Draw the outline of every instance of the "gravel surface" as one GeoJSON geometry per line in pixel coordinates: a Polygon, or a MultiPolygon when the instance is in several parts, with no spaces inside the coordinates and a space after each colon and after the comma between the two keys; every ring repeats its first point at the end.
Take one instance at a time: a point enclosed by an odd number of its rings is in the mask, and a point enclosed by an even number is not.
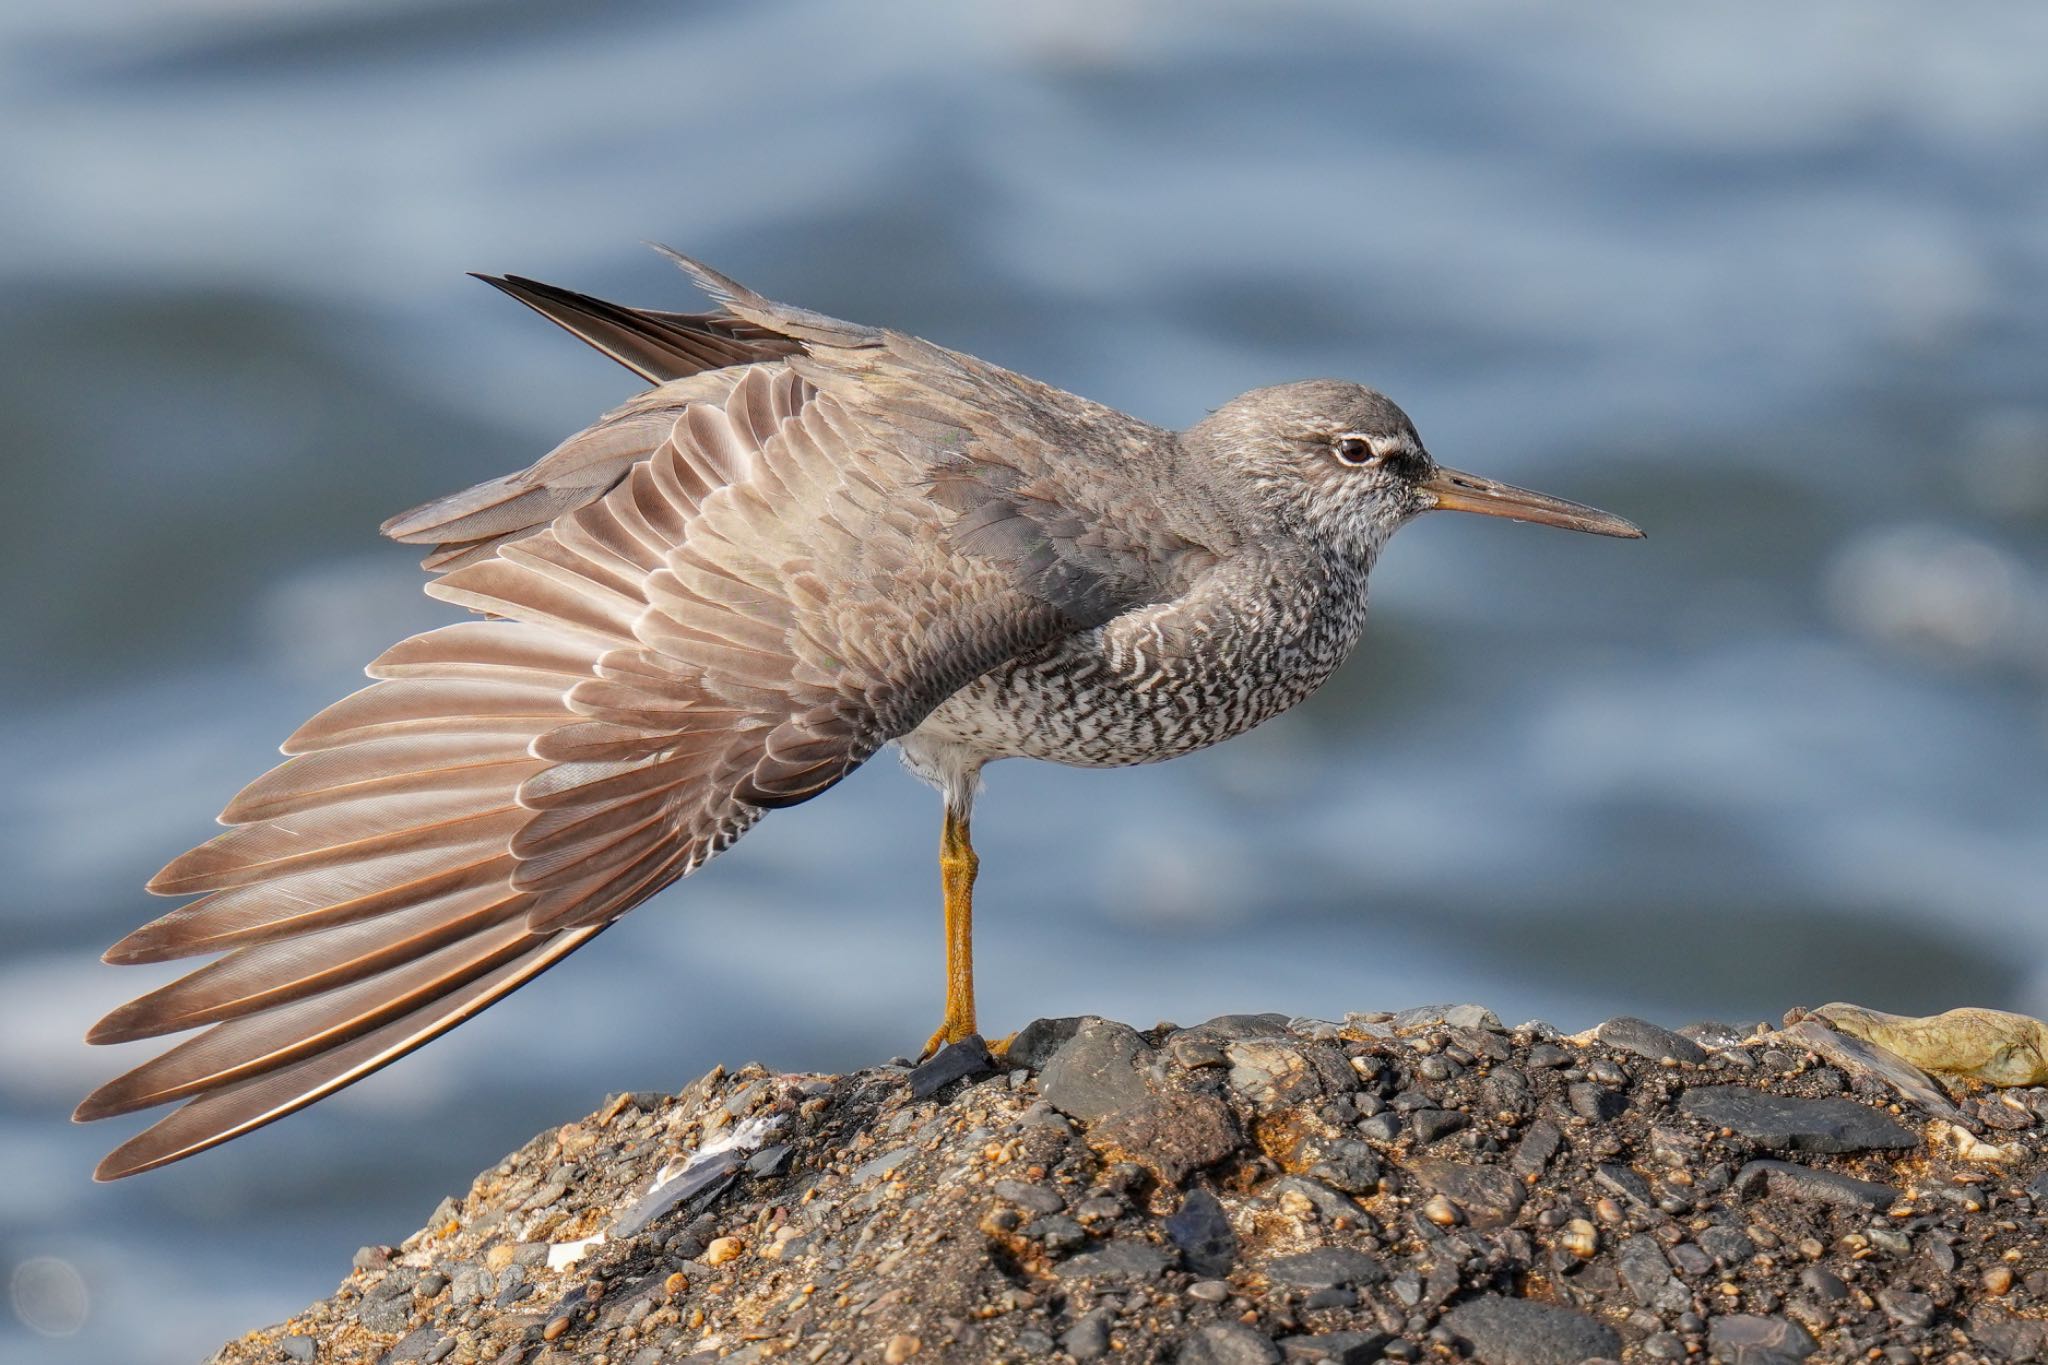
{"type": "Polygon", "coordinates": [[[1992,1361],[2048,1359],[2047,1090],[1939,1092],[1803,1033],[1706,1023],[1677,1031],[1625,1018],[1570,1039],[1537,1022],[1509,1030],[1482,1008],[1464,1005],[1318,1021],[1259,1014],[1142,1031],[1100,1019],[1036,1021],[995,1057],[973,1042],[917,1068],[893,1064],[843,1076],[717,1070],[676,1094],[619,1094],[589,1117],[540,1134],[394,1247],[363,1247],[334,1297],[222,1348],[215,1360],[645,1365],[684,1360],[851,1362],[1074,1360],[1217,1362],[1485,1361],[1493,1365],[1574,1365],[1582,1361],[1992,1361]]]}

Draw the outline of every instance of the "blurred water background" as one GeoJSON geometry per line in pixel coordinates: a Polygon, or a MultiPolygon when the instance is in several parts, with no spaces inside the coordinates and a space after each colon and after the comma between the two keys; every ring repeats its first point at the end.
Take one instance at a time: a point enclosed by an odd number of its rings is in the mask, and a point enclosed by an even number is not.
{"type": "Polygon", "coordinates": [[[70,1128],[68,1106],[125,1063],[77,1041],[97,1014],[159,978],[97,964],[99,949],[164,906],[138,889],[383,644],[449,616],[418,594],[414,552],[376,539],[383,515],[525,462],[635,387],[633,379],[461,274],[508,269],[648,306],[693,307],[682,280],[638,242],[667,240],[780,298],[934,337],[1173,426],[1250,385],[1327,373],[1387,388],[1444,461],[1617,509],[1651,531],[1643,545],[1446,516],[1404,530],[1379,571],[1362,655],[1312,704],[1240,742],[1159,768],[1103,774],[1004,764],[982,807],[981,1006],[997,1032],[1037,1014],[1095,1011],[1142,1023],[1264,1008],[1316,1014],[1467,998],[1576,1029],[1613,1014],[1748,1017],[1841,997],[1885,1008],[2048,1007],[2048,82],[2048,8],[2009,5],[1609,6],[1081,3],[714,6],[101,0],[0,9],[0,430],[5,432],[0,941],[0,1356],[11,1362],[186,1361],[333,1288],[358,1243],[397,1241],[498,1154],[620,1089],[677,1087],[718,1062],[838,1069],[914,1047],[940,1006],[934,798],[887,761],[759,833],[509,1003],[343,1097],[196,1161],[110,1188],[87,1183],[94,1158],[135,1125],[70,1128]]]}

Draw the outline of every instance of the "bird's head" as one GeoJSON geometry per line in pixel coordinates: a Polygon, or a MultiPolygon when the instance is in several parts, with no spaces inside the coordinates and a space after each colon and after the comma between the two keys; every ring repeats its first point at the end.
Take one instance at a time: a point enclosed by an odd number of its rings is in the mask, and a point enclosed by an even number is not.
{"type": "Polygon", "coordinates": [[[1610,536],[1640,538],[1643,533],[1628,521],[1591,507],[1444,467],[1431,458],[1406,413],[1377,390],[1341,380],[1313,380],[1253,390],[1221,406],[1184,435],[1189,447],[1251,479],[1255,496],[1323,542],[1369,562],[1395,529],[1419,513],[1437,510],[1464,511],[1610,536]]]}

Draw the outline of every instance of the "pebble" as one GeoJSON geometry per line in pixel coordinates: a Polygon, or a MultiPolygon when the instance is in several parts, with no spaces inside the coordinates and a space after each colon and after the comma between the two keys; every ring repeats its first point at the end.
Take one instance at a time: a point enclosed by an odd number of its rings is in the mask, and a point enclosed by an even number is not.
{"type": "Polygon", "coordinates": [[[1282,1358],[1278,1349],[1267,1336],[1242,1323],[1217,1323],[1205,1326],[1185,1341],[1176,1357],[1177,1365],[1278,1365],[1282,1358]]]}
{"type": "Polygon", "coordinates": [[[1873,1210],[1889,1207],[1898,1197],[1898,1189],[1887,1184],[1859,1180],[1833,1172],[1775,1160],[1757,1159],[1744,1166],[1734,1182],[1734,1188],[1739,1194],[1752,1195],[1760,1189],[1777,1196],[1873,1210]]]}
{"type": "Polygon", "coordinates": [[[1047,1187],[1005,1178],[994,1183],[993,1192],[1000,1198],[1037,1213],[1055,1213],[1064,1209],[1064,1201],[1059,1194],[1047,1187]]]}
{"type": "Polygon", "coordinates": [[[1446,1227],[1454,1226],[1463,1220],[1457,1205],[1442,1195],[1435,1195],[1426,1201],[1421,1210],[1423,1217],[1435,1224],[1446,1227]]]}
{"type": "Polygon", "coordinates": [[[1590,1359],[1619,1357],[1623,1341],[1613,1329],[1570,1307],[1487,1293],[1450,1309],[1442,1323],[1473,1358],[1491,1365],[1578,1365],[1590,1359]]]}
{"type": "Polygon", "coordinates": [[[1985,1270],[1982,1279],[1985,1290],[1993,1296],[2003,1296],[2010,1292],[2014,1283],[2014,1276],[2012,1271],[2004,1265],[1998,1265],[1985,1270]]]}
{"type": "Polygon", "coordinates": [[[1590,1220],[1583,1218],[1572,1218],[1564,1224],[1558,1239],[1558,1245],[1568,1253],[1582,1260],[1590,1260],[1599,1250],[1599,1237],[1597,1228],[1590,1220]]]}
{"type": "Polygon", "coordinates": [[[965,1040],[947,1045],[929,1059],[911,1071],[908,1078],[910,1093],[913,1099],[928,1098],[946,1086],[960,1080],[989,1073],[997,1069],[995,1061],[980,1035],[972,1035],[965,1040]]]}
{"type": "Polygon", "coordinates": [[[1370,1116],[1359,1123],[1358,1130],[1364,1138],[1383,1143],[1393,1143],[1398,1139],[1402,1126],[1400,1117],[1390,1109],[1370,1116]]]}
{"type": "Polygon", "coordinates": [[[1440,1197],[1450,1199],[1469,1216],[1475,1227],[1485,1229],[1505,1226],[1513,1222],[1523,1205],[1524,1187],[1509,1170],[1499,1166],[1482,1166],[1445,1160],[1419,1159],[1411,1164],[1412,1172],[1440,1197]]]}
{"type": "Polygon", "coordinates": [[[1651,1234],[1643,1233],[1628,1238],[1620,1244],[1617,1254],[1617,1267],[1622,1280],[1637,1303],[1647,1310],[1673,1313],[1686,1310],[1691,1304],[1691,1294],[1674,1274],[1662,1248],[1651,1234]]]}
{"type": "Polygon", "coordinates": [[[1266,1272],[1273,1280],[1301,1287],[1320,1288],[1341,1285],[1371,1285],[1384,1282],[1388,1276],[1383,1263],[1370,1254],[1348,1247],[1324,1247],[1278,1258],[1266,1263],[1266,1272]]]}
{"type": "Polygon", "coordinates": [[[1166,1251],[1155,1245],[1132,1238],[1117,1238],[1099,1246],[1097,1250],[1073,1257],[1060,1265],[1057,1272],[1061,1278],[1092,1278],[1146,1280],[1156,1277],[1166,1269],[1172,1259],[1166,1251]]]}
{"type": "Polygon", "coordinates": [[[1109,1316],[1104,1310],[1099,1310],[1083,1315],[1077,1323],[1060,1337],[1060,1345],[1074,1360],[1083,1361],[1098,1359],[1110,1351],[1109,1316]]]}
{"type": "Polygon", "coordinates": [[[1688,1089],[1680,1098],[1679,1111],[1713,1127],[1730,1129],[1758,1145],[1775,1150],[1820,1153],[1843,1153],[1873,1150],[1904,1150],[1920,1146],[1920,1139],[1884,1113],[1845,1097],[1799,1098],[1733,1085],[1688,1089]]]}
{"type": "Polygon", "coordinates": [[[1226,1280],[1215,1279],[1194,1281],[1187,1288],[1187,1294],[1198,1301],[1209,1303],[1220,1303],[1229,1296],[1230,1287],[1226,1280]]]}
{"type": "Polygon", "coordinates": [[[1004,1051],[1003,1060],[1009,1066],[1037,1071],[1089,1021],[1083,1017],[1035,1018],[1014,1034],[1004,1051]]]}
{"type": "Polygon", "coordinates": [[[1816,1265],[1803,1269],[1799,1278],[1800,1285],[1823,1303],[1830,1304],[1839,1303],[1848,1297],[1849,1291],[1845,1282],[1837,1275],[1824,1267],[1816,1265]]]}
{"type": "Polygon", "coordinates": [[[1617,1118],[1626,1109],[1627,1099],[1624,1094],[1593,1082],[1581,1081],[1567,1086],[1567,1102],[1573,1113],[1590,1123],[1603,1124],[1617,1118]]]}
{"type": "Polygon", "coordinates": [[[1428,1145],[1467,1127],[1471,1121],[1467,1115],[1457,1111],[1438,1108],[1424,1108],[1411,1113],[1410,1120],[1418,1142],[1428,1145]]]}
{"type": "Polygon", "coordinates": [[[741,1239],[731,1236],[721,1236],[710,1242],[702,1256],[705,1263],[713,1266],[724,1264],[738,1258],[746,1249],[741,1239]]]}
{"type": "Polygon", "coordinates": [[[1039,1079],[1040,1095],[1053,1109],[1085,1123],[1095,1121],[1151,1095],[1142,1070],[1153,1052],[1128,1025],[1090,1018],[1044,1064],[1039,1079]]]}
{"type": "Polygon", "coordinates": [[[1785,1318],[1740,1314],[1713,1317],[1708,1324],[1709,1349],[1714,1359],[1727,1365],[1798,1365],[1818,1349],[1818,1343],[1802,1326],[1785,1318]]]}
{"type": "Polygon", "coordinates": [[[907,1333],[896,1333],[887,1340],[883,1350],[883,1360],[886,1365],[901,1365],[920,1353],[922,1346],[921,1338],[907,1333]]]}
{"type": "Polygon", "coordinates": [[[1220,1202],[1207,1190],[1195,1189],[1186,1196],[1179,1210],[1164,1221],[1163,1227],[1168,1237],[1180,1251],[1183,1263],[1191,1273],[1206,1276],[1227,1276],[1238,1255],[1238,1238],[1220,1202]]]}

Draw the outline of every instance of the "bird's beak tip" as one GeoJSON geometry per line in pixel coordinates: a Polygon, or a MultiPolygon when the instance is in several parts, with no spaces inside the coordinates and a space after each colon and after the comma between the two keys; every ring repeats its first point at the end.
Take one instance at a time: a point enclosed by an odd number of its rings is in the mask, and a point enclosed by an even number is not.
{"type": "Polygon", "coordinates": [[[1420,487],[1430,496],[1432,509],[1470,512],[1617,538],[1645,539],[1645,531],[1626,519],[1586,505],[1440,466],[1420,487]]]}

